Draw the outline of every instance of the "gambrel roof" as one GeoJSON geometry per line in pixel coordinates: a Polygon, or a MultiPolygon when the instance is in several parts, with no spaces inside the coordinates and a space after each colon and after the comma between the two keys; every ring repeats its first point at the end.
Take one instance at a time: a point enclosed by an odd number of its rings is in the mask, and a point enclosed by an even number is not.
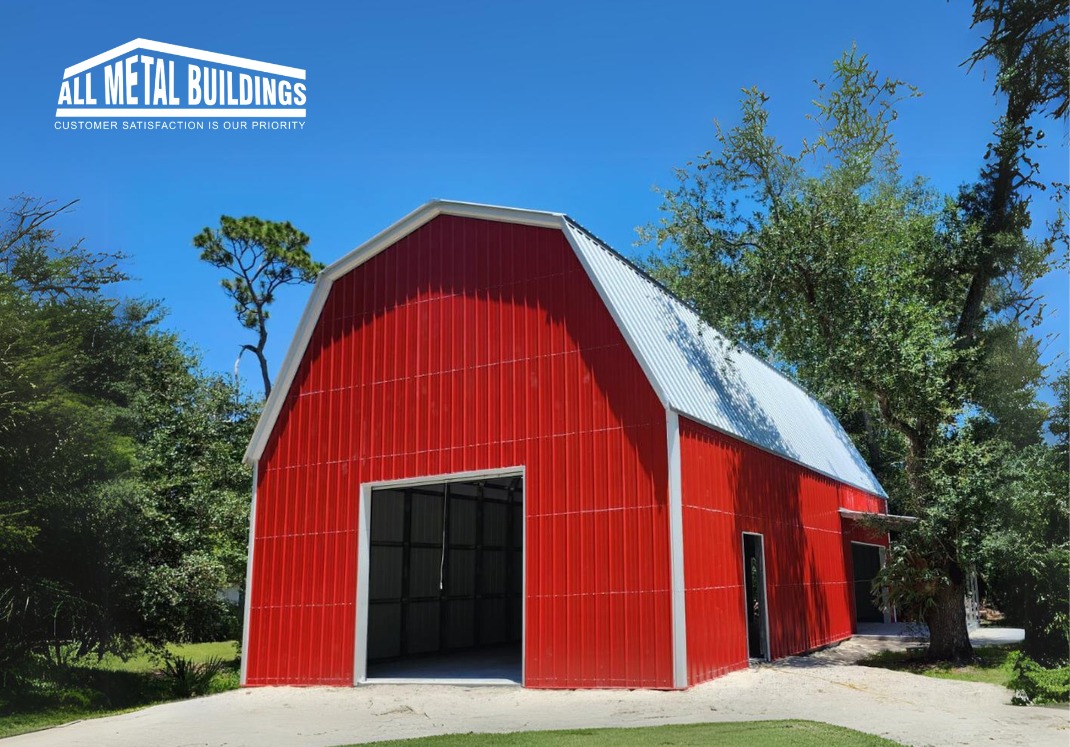
{"type": "Polygon", "coordinates": [[[565,214],[438,200],[425,204],[328,267],[320,275],[244,458],[253,463],[261,456],[333,282],[437,216],[442,214],[554,228],[563,231],[664,406],[668,409],[827,476],[879,496],[886,494],[834,415],[796,383],[742,346],[736,346],[699,318],[698,314],[565,214]]]}

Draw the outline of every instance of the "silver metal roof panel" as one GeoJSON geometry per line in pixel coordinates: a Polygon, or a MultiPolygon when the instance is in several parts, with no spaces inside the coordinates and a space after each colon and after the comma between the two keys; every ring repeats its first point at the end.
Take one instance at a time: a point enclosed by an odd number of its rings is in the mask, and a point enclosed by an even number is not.
{"type": "Polygon", "coordinates": [[[584,229],[568,219],[566,230],[574,247],[665,404],[681,414],[836,479],[883,497],[882,487],[834,415],[796,383],[742,346],[735,345],[704,321],[690,308],[584,229]]]}

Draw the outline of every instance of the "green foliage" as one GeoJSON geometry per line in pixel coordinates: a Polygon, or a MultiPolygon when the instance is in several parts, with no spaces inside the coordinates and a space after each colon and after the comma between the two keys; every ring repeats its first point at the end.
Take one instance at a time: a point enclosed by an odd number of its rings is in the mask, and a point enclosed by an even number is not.
{"type": "MultiPolygon", "coordinates": [[[[100,659],[90,656],[56,665],[37,659],[33,666],[23,671],[20,680],[0,689],[0,738],[80,719],[109,715],[175,698],[171,680],[161,669],[161,655],[151,647],[137,646],[135,655],[125,659],[109,654],[100,659]]],[[[214,693],[237,688],[239,661],[233,654],[236,645],[232,641],[201,644],[169,645],[162,656],[181,656],[196,664],[215,657],[224,659],[227,663],[207,687],[207,692],[214,693]]]]}
{"type": "Polygon", "coordinates": [[[1009,449],[999,468],[1007,477],[1001,486],[999,511],[982,542],[982,564],[990,595],[1005,615],[1008,623],[1024,627],[1027,631],[1024,652],[1047,666],[1070,660],[1070,526],[1070,507],[1068,503],[1068,485],[1070,481],[1070,464],[1067,457],[1068,374],[1064,371],[1054,383],[1058,401],[1049,418],[1049,427],[1055,444],[1037,443],[1017,449],[1009,449]]]}
{"type": "Polygon", "coordinates": [[[185,698],[207,694],[214,679],[225,671],[227,664],[225,660],[218,658],[212,658],[199,662],[180,656],[172,656],[165,660],[165,672],[170,682],[174,696],[181,698],[185,698]]]}
{"type": "Polygon", "coordinates": [[[816,134],[791,154],[770,134],[766,95],[755,88],[744,90],[739,125],[716,133],[717,147],[677,171],[677,185],[661,191],[663,219],[640,232],[661,250],[648,264],[652,274],[689,302],[710,322],[801,381],[838,414],[892,496],[892,511],[917,516],[920,521],[902,531],[884,575],[895,607],[929,623],[933,656],[963,659],[971,654],[962,602],[966,574],[987,557],[984,539],[1002,517],[1006,492],[1021,488],[1021,469],[1010,465],[1022,449],[1043,449],[1039,431],[1046,411],[1036,398],[1043,373],[1037,340],[1029,333],[1040,312],[1031,284],[1048,270],[1056,238],[1035,241],[1026,237],[1028,199],[1018,194],[1024,155],[1034,142],[1025,134],[1001,161],[989,163],[980,181],[952,199],[935,194],[922,180],[907,181],[900,173],[892,128],[901,103],[917,94],[908,84],[878,76],[865,56],[852,49],[834,64],[831,82],[819,85],[811,120],[816,134]]]}
{"type": "Polygon", "coordinates": [[[194,246],[201,250],[200,259],[227,272],[229,276],[220,281],[224,291],[234,302],[234,308],[241,325],[258,333],[256,345],[244,344],[241,350],[252,352],[257,358],[261,368],[265,397],[270,393],[271,385],[264,351],[268,337],[267,324],[270,315],[269,306],[273,303],[277,290],[284,285],[313,282],[324,265],[313,260],[307,249],[309,237],[288,222],[265,221],[256,217],[235,218],[223,215],[220,220],[220,229],[204,228],[193,240],[194,246]]]}
{"type": "Polygon", "coordinates": [[[160,314],[155,304],[109,298],[102,284],[120,279],[114,255],[64,248],[49,221],[60,213],[46,203],[19,198],[0,227],[0,540],[0,686],[44,656],[58,666],[72,657],[126,651],[136,635],[153,642],[233,635],[232,612],[218,594],[224,586],[243,583],[250,475],[240,462],[257,410],[231,380],[201,372],[197,360],[174,335],[159,330],[160,314]]]}
{"type": "Polygon", "coordinates": [[[1011,702],[1020,705],[1070,702],[1070,664],[1046,668],[1019,652],[1015,652],[1011,661],[1013,677],[1008,686],[1016,692],[1011,702]]]}

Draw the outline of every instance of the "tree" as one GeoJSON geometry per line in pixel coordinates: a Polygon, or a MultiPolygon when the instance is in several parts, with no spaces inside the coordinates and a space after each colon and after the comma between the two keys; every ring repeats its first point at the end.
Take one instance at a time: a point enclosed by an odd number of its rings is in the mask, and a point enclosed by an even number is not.
{"type": "Polygon", "coordinates": [[[256,344],[243,344],[240,350],[254,353],[259,363],[265,397],[270,395],[271,383],[265,351],[268,338],[267,322],[276,291],[283,285],[313,282],[324,265],[313,260],[306,249],[310,238],[288,222],[265,221],[256,217],[233,218],[223,215],[218,231],[207,227],[193,239],[194,246],[201,250],[201,259],[231,274],[220,283],[233,302],[238,319],[245,328],[257,331],[256,344]]]}
{"type": "Polygon", "coordinates": [[[127,394],[124,421],[135,444],[131,469],[101,489],[128,508],[128,530],[133,536],[131,551],[121,569],[135,595],[137,635],[151,642],[213,640],[234,636],[236,630],[229,608],[219,592],[229,586],[244,587],[251,471],[241,463],[259,408],[231,378],[202,371],[197,360],[173,334],[152,330],[135,338],[125,390],[127,394]]]}
{"type": "Polygon", "coordinates": [[[984,236],[967,193],[958,201],[939,197],[921,181],[901,177],[892,127],[899,103],[917,93],[899,80],[881,79],[864,56],[852,50],[835,63],[832,85],[821,85],[812,117],[818,134],[790,155],[768,131],[767,96],[756,88],[744,91],[740,125],[717,133],[717,148],[677,171],[678,185],[662,191],[664,218],[641,233],[663,250],[650,264],[653,274],[694,305],[705,319],[802,381],[836,411],[871,458],[890,493],[895,511],[920,517],[901,537],[892,569],[901,573],[897,589],[930,627],[930,657],[961,660],[971,655],[963,602],[966,575],[979,558],[980,520],[999,494],[984,490],[981,480],[997,451],[977,434],[998,415],[980,386],[987,357],[1001,345],[1033,351],[1021,320],[1028,315],[1031,283],[1045,271],[1052,245],[1023,239],[995,242],[1001,253],[997,261],[985,259],[984,236]],[[961,319],[969,317],[969,340],[963,340],[961,319]]]}
{"type": "Polygon", "coordinates": [[[219,635],[231,614],[219,596],[220,588],[243,581],[250,473],[240,461],[255,418],[256,408],[232,380],[200,371],[197,360],[174,335],[159,330],[160,312],[155,304],[109,297],[107,285],[122,278],[115,253],[99,253],[62,244],[53,222],[63,211],[41,200],[18,198],[0,228],[0,673],[15,674],[33,657],[62,658],[124,649],[136,637],[155,642],[219,635]]]}
{"type": "Polygon", "coordinates": [[[983,544],[983,568],[989,591],[1010,624],[1022,625],[1026,632],[1023,650],[1029,656],[1047,666],[1065,664],[1070,657],[1070,590],[1067,580],[1070,575],[1070,507],[1068,501],[1070,466],[1067,424],[1070,417],[1070,372],[1064,370],[1053,383],[1057,400],[1049,415],[1047,426],[1055,443],[1039,441],[1022,448],[1007,446],[999,467],[1008,477],[1004,482],[1006,500],[983,544]]]}

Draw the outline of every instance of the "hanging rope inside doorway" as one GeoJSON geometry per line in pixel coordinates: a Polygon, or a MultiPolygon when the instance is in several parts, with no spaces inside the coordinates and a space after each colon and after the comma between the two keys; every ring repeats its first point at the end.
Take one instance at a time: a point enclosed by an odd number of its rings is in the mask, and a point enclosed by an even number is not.
{"type": "Polygon", "coordinates": [[[442,525],[441,542],[442,546],[440,558],[440,572],[439,587],[440,593],[444,588],[444,570],[446,553],[447,535],[447,514],[448,502],[450,493],[449,488],[449,483],[445,483],[443,487],[443,501],[441,513],[442,525]]]}

